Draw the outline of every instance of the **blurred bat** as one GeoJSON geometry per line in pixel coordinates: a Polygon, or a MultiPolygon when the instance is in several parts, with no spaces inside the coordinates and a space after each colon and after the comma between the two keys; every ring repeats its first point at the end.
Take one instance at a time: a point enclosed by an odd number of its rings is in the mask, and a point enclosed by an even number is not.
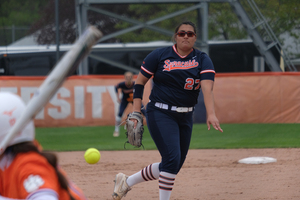
{"type": "Polygon", "coordinates": [[[14,137],[18,133],[23,129],[48,102],[53,96],[57,91],[64,81],[68,75],[72,74],[76,69],[81,61],[87,56],[91,49],[94,44],[103,36],[101,32],[93,26],[89,26],[85,31],[81,37],[76,41],[72,47],[62,58],[57,64],[42,84],[35,93],[33,97],[27,105],[25,110],[22,114],[19,120],[17,120],[13,127],[3,140],[0,145],[0,155],[2,154],[9,143],[14,137]]]}

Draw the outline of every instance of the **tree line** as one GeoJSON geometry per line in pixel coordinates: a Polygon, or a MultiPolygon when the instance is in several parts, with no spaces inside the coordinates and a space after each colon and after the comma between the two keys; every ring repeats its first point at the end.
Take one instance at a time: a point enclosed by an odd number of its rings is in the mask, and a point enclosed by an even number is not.
{"type": "MultiPolygon", "coordinates": [[[[13,24],[17,26],[30,26],[29,34],[33,34],[39,44],[55,44],[55,0],[44,1],[34,0],[0,0],[0,27],[9,26],[13,24]]],[[[296,41],[300,42],[300,33],[294,31],[300,28],[300,7],[299,0],[255,0],[255,2],[274,32],[277,37],[284,33],[289,33],[296,41]]],[[[248,36],[246,31],[233,11],[229,3],[208,3],[209,40],[227,40],[246,39],[248,36]]],[[[166,4],[163,3],[159,4],[105,4],[101,5],[97,4],[90,6],[115,13],[125,18],[130,18],[142,22],[146,22],[183,9],[193,6],[195,4],[166,4]]],[[[59,25],[60,33],[60,42],[66,44],[72,43],[76,40],[77,34],[77,29],[75,13],[75,0],[59,0],[59,15],[60,21],[59,25]]],[[[105,35],[133,26],[130,23],[101,14],[92,11],[88,11],[88,23],[97,26],[105,35]]],[[[104,43],[127,42],[142,42],[163,40],[171,41],[171,37],[166,35],[144,28],[103,41],[104,43]]],[[[156,23],[155,26],[171,31],[173,31],[176,25],[182,21],[189,20],[197,23],[198,13],[196,9],[187,13],[156,23]]],[[[255,17],[249,5],[247,0],[239,0],[252,20],[255,21],[255,17]]]]}

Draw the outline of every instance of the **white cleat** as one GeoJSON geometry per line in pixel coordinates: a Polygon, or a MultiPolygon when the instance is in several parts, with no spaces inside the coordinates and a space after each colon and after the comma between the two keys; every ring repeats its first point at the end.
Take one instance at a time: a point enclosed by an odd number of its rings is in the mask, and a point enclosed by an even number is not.
{"type": "Polygon", "coordinates": [[[114,131],[113,136],[115,137],[119,137],[119,132],[118,131],[114,131]]]}
{"type": "Polygon", "coordinates": [[[122,173],[118,173],[116,176],[115,181],[114,179],[115,184],[113,194],[112,193],[113,200],[119,200],[124,196],[126,195],[129,190],[131,190],[131,189],[128,185],[126,181],[128,177],[124,174],[122,173]]]}

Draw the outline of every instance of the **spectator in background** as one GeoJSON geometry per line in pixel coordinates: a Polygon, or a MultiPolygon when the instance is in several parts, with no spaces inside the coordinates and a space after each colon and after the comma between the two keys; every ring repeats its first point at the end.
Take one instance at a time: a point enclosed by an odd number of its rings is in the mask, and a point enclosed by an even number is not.
{"type": "MultiPolygon", "coordinates": [[[[133,80],[133,73],[128,71],[124,74],[125,81],[118,83],[115,87],[115,88],[117,95],[117,100],[120,104],[118,114],[116,117],[115,125],[115,129],[113,135],[114,137],[118,137],[119,135],[119,128],[123,114],[128,104],[129,103],[133,104],[133,87],[135,82],[133,80]],[[122,97],[120,100],[120,95],[122,92],[122,97]]],[[[142,106],[142,112],[145,116],[145,109],[143,109],[143,104],[142,106]]]]}

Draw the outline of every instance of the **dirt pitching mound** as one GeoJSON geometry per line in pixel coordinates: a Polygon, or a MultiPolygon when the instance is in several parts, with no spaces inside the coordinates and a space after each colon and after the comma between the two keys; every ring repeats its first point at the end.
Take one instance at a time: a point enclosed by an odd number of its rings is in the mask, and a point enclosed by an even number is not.
{"type": "MultiPolygon", "coordinates": [[[[300,200],[300,149],[256,149],[214,150],[190,150],[185,163],[177,176],[171,197],[172,200],[273,200],[277,199],[282,200],[300,200]],[[276,158],[278,162],[251,165],[238,163],[240,159],[254,156],[263,156],[276,158]]],[[[91,165],[86,163],[83,156],[85,152],[61,152],[57,153],[61,167],[67,172],[69,177],[83,190],[87,197],[93,200],[111,200],[114,184],[113,180],[118,172],[122,172],[128,175],[135,173],[151,163],[160,162],[160,156],[158,151],[149,151],[142,150],[138,151],[101,151],[101,159],[97,164],[91,165]]],[[[158,181],[151,181],[142,183],[134,186],[123,199],[126,200],[136,200],[141,199],[146,200],[159,199],[158,181]]]]}

